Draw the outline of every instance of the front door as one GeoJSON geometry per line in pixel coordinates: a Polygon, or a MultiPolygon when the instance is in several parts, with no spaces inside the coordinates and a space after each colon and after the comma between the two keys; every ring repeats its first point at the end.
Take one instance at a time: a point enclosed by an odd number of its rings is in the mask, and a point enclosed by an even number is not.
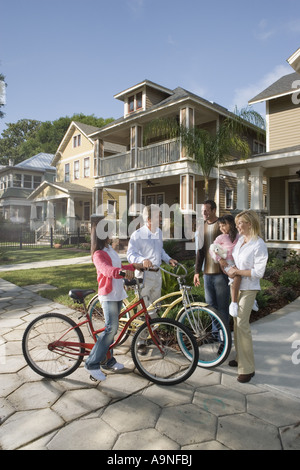
{"type": "Polygon", "coordinates": [[[293,182],[289,182],[289,215],[300,215],[300,181],[291,181],[293,182]]]}

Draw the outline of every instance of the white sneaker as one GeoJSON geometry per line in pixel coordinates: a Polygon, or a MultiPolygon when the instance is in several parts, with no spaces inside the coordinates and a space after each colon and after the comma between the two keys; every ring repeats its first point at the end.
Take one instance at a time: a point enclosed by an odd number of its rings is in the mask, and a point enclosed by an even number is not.
{"type": "Polygon", "coordinates": [[[124,364],[122,364],[117,362],[109,369],[114,370],[120,370],[124,368],[124,364]]]}
{"type": "Polygon", "coordinates": [[[237,317],[238,315],[238,304],[235,302],[231,302],[230,306],[229,307],[229,314],[233,317],[237,317]]]}
{"type": "Polygon", "coordinates": [[[102,381],[106,380],[106,375],[100,369],[88,369],[86,365],[85,364],[84,368],[88,374],[89,373],[95,380],[102,381]]]}
{"type": "Polygon", "coordinates": [[[259,309],[259,307],[257,302],[255,299],[252,309],[254,311],[258,311],[259,309]]]}

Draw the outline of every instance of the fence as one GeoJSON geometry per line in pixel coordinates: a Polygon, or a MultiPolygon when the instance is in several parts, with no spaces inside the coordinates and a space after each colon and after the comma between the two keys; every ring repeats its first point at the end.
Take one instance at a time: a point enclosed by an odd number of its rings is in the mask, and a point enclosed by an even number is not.
{"type": "Polygon", "coordinates": [[[29,228],[20,226],[8,227],[2,225],[0,228],[0,249],[15,249],[32,248],[44,246],[53,247],[55,243],[59,241],[62,245],[78,245],[86,241],[86,238],[90,232],[77,230],[73,232],[68,232],[64,229],[55,232],[52,228],[42,239],[37,239],[35,231],[31,231],[29,228]]]}

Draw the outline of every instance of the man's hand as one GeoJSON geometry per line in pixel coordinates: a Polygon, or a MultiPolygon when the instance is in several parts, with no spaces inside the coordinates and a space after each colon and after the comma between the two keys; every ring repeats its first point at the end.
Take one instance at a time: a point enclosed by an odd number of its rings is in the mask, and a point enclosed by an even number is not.
{"type": "Polygon", "coordinates": [[[143,268],[146,269],[153,267],[152,262],[150,260],[146,259],[143,261],[143,268]]]}
{"type": "Polygon", "coordinates": [[[200,278],[199,274],[195,274],[194,277],[194,285],[197,286],[195,287],[200,286],[200,278]]]}
{"type": "Polygon", "coordinates": [[[178,261],[174,259],[170,259],[169,264],[174,267],[177,266],[178,262],[178,261]]]}

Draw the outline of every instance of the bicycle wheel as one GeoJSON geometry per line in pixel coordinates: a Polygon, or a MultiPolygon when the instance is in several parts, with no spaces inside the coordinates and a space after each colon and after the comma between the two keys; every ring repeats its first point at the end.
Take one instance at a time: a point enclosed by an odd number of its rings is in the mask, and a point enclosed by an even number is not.
{"type": "Polygon", "coordinates": [[[58,341],[62,342],[66,341],[74,343],[84,343],[84,337],[81,331],[73,320],[63,315],[56,313],[48,313],[40,316],[31,322],[25,330],[22,341],[22,350],[27,363],[38,374],[48,378],[62,378],[74,372],[82,362],[85,348],[75,344],[69,347],[62,344],[54,344],[58,341]]]}
{"type": "Polygon", "coordinates": [[[200,367],[209,368],[215,367],[222,364],[226,359],[230,353],[232,342],[231,333],[228,324],[216,310],[211,307],[194,306],[189,308],[181,314],[178,320],[192,331],[196,339],[199,351],[199,359],[198,364],[200,367]]]}
{"type": "MultiPolygon", "coordinates": [[[[94,331],[100,330],[105,327],[105,320],[103,310],[97,293],[90,301],[87,307],[88,314],[92,322],[94,331]]],[[[119,330],[121,330],[126,322],[129,318],[129,313],[126,313],[122,318],[119,323],[119,330]]],[[[130,330],[127,330],[121,340],[119,341],[118,346],[124,343],[128,338],[130,334],[130,330]]],[[[123,305],[122,309],[125,309],[128,303],[127,299],[123,299],[123,305]]],[[[91,330],[89,334],[92,334],[91,330]]],[[[89,328],[89,324],[88,325],[89,328]]]]}
{"type": "Polygon", "coordinates": [[[162,385],[174,385],[184,381],[193,373],[198,363],[198,348],[194,337],[185,326],[174,320],[166,318],[155,318],[150,320],[152,335],[150,334],[146,322],[139,328],[133,338],[131,348],[131,352],[134,363],[140,373],[154,383],[162,385]],[[140,352],[138,347],[141,342],[146,344],[146,351],[140,352]]]}

